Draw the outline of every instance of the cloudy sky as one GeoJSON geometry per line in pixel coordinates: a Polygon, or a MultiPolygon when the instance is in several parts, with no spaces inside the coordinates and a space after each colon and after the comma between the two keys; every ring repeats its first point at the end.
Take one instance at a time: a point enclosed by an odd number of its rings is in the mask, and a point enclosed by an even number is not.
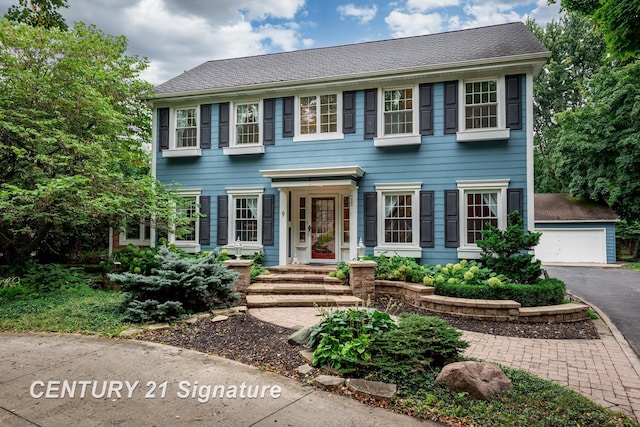
{"type": "MultiPolygon", "coordinates": [[[[129,41],[129,53],[146,57],[150,60],[150,67],[142,76],[153,84],[159,84],[208,60],[261,54],[426,34],[517,21],[525,21],[529,15],[542,24],[559,17],[558,5],[547,6],[547,0],[400,0],[389,2],[377,0],[358,1],[342,0],[68,0],[69,8],[61,11],[68,23],[79,21],[95,25],[108,34],[125,35],[129,41]]],[[[19,0],[0,0],[0,10],[2,14],[19,0]]]]}

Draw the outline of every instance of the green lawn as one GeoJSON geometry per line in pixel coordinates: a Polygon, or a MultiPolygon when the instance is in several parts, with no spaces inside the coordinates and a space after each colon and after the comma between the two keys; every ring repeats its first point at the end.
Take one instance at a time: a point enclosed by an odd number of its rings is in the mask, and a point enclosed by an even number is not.
{"type": "Polygon", "coordinates": [[[110,336],[114,336],[130,325],[122,323],[122,306],[124,299],[120,293],[92,289],[85,285],[62,289],[50,292],[19,295],[11,299],[0,299],[0,330],[25,331],[72,332],[110,336]]]}

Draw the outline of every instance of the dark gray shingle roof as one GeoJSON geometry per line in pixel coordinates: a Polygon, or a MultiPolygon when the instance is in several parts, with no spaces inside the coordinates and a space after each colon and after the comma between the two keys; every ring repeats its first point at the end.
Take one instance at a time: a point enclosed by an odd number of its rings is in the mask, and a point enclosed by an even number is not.
{"type": "Polygon", "coordinates": [[[560,193],[547,193],[543,194],[535,194],[534,198],[535,208],[535,221],[544,221],[548,222],[559,221],[604,221],[606,222],[615,221],[619,218],[608,206],[575,199],[568,194],[560,193]]]}
{"type": "Polygon", "coordinates": [[[368,74],[401,72],[405,70],[426,69],[463,62],[527,55],[543,55],[548,51],[521,22],[420,36],[331,47],[303,50],[248,57],[208,61],[156,87],[153,92],[159,95],[177,94],[187,92],[199,92],[282,82],[303,82],[309,80],[329,78],[353,78],[368,74]]]}

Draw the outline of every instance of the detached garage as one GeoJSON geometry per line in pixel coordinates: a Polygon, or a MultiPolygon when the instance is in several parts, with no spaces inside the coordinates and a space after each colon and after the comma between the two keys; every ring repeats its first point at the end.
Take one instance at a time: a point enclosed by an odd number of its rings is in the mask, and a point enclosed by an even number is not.
{"type": "Polygon", "coordinates": [[[536,257],[545,263],[616,263],[615,224],[618,220],[614,212],[607,206],[576,200],[567,194],[535,194],[535,231],[542,232],[539,244],[535,249],[536,257]]]}

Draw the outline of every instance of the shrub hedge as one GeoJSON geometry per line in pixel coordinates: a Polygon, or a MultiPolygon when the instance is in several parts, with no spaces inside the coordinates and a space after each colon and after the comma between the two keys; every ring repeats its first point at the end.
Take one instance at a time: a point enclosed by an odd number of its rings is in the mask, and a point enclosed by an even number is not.
{"type": "Polygon", "coordinates": [[[514,300],[520,303],[524,307],[531,307],[553,305],[561,304],[565,297],[566,288],[565,283],[557,279],[550,278],[548,279],[541,279],[534,284],[506,284],[501,287],[491,288],[493,287],[444,282],[435,286],[435,294],[444,296],[461,298],[476,299],[499,300],[514,300]]]}

